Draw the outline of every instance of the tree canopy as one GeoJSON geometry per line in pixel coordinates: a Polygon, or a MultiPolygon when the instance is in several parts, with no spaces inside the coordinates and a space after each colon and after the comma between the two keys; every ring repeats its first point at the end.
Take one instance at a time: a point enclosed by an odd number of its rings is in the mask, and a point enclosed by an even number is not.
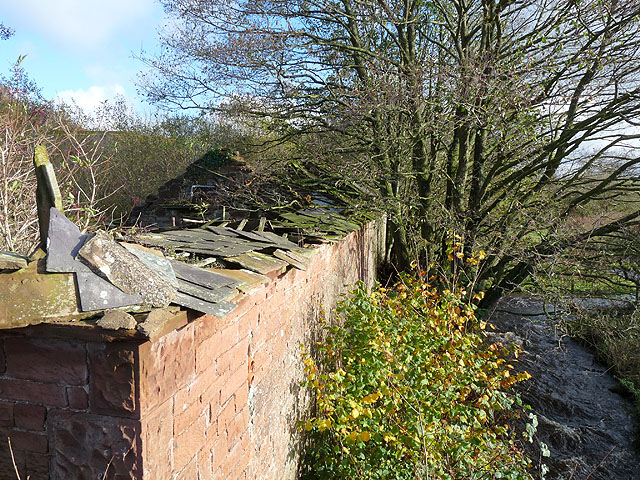
{"type": "Polygon", "coordinates": [[[274,142],[290,141],[300,156],[330,165],[374,188],[388,213],[395,265],[402,269],[415,260],[426,268],[450,263],[472,272],[472,251],[486,250],[489,255],[480,273],[494,292],[520,283],[531,271],[536,259],[634,224],[640,215],[638,189],[640,90],[639,78],[640,0],[237,0],[160,0],[174,21],[162,32],[163,53],[145,59],[151,69],[141,83],[150,100],[164,107],[222,112],[259,121],[272,132],[274,142]],[[460,247],[453,256],[447,238],[455,238],[460,247]]]}

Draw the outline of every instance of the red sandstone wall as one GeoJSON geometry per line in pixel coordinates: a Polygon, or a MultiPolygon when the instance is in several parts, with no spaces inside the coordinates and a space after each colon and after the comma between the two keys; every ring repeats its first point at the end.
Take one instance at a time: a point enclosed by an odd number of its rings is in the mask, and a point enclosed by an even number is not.
{"type": "MultiPolygon", "coordinates": [[[[108,479],[294,479],[299,457],[298,435],[295,425],[310,401],[298,385],[302,375],[298,345],[309,342],[321,308],[332,308],[340,290],[359,279],[372,282],[385,233],[371,225],[350,235],[341,243],[320,248],[307,272],[293,269],[242,300],[239,307],[224,319],[207,316],[197,317],[150,343],[58,339],[27,337],[16,331],[0,336],[0,480],[16,478],[5,438],[10,436],[17,466],[23,479],[30,475],[31,480],[50,478],[65,479],[100,478],[105,471],[108,479]]],[[[53,331],[45,326],[36,330],[43,338],[53,331]]]]}
{"type": "Polygon", "coordinates": [[[32,480],[52,478],[66,479],[95,478],[109,467],[114,474],[106,478],[135,478],[141,474],[141,459],[140,424],[136,417],[134,368],[137,344],[131,343],[107,344],[66,339],[30,338],[7,334],[0,342],[0,445],[0,479],[17,479],[7,439],[10,438],[16,466],[22,480],[28,477],[32,480]],[[114,472],[130,472],[130,476],[117,477],[114,472]]]}

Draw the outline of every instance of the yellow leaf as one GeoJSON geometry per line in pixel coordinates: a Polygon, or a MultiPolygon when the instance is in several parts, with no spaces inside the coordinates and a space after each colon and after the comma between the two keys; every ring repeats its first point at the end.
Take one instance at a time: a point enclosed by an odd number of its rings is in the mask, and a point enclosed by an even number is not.
{"type": "Polygon", "coordinates": [[[367,442],[370,440],[371,436],[369,432],[367,431],[362,431],[358,436],[358,440],[363,442],[367,442]]]}

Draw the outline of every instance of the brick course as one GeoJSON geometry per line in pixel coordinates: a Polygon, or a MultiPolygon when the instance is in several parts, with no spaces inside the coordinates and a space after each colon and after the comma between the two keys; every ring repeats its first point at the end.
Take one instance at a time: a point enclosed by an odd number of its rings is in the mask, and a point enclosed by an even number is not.
{"type": "Polygon", "coordinates": [[[106,479],[184,480],[223,479],[295,479],[300,449],[296,421],[303,418],[310,401],[308,392],[298,386],[303,375],[298,345],[310,343],[322,308],[330,311],[343,288],[357,280],[372,281],[385,233],[372,224],[336,243],[318,248],[307,271],[289,269],[286,273],[269,275],[272,281],[242,299],[235,311],[223,318],[189,313],[169,331],[152,341],[142,342],[129,339],[107,341],[84,331],[82,335],[62,334],[51,325],[43,324],[24,333],[19,329],[0,333],[0,480],[16,480],[6,438],[11,437],[13,453],[22,479],[99,479],[106,470],[106,479]]]}

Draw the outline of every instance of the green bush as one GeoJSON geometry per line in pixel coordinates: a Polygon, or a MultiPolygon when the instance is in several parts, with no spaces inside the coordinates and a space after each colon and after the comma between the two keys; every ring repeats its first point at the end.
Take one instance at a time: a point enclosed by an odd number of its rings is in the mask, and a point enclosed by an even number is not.
{"type": "Polygon", "coordinates": [[[511,374],[512,366],[502,357],[509,352],[500,344],[488,344],[482,332],[487,324],[476,319],[473,304],[463,301],[464,291],[437,290],[422,279],[406,276],[391,290],[379,287],[369,292],[362,283],[338,307],[339,325],[325,325],[326,341],[318,343],[320,361],[313,360],[316,355],[303,349],[306,378],[304,384],[316,392],[317,414],[299,426],[309,433],[309,443],[303,469],[303,478],[416,479],[469,479],[492,478],[527,479],[530,462],[518,444],[509,423],[515,413],[511,411],[520,399],[508,389],[517,381],[529,378],[527,373],[511,374]]]}

